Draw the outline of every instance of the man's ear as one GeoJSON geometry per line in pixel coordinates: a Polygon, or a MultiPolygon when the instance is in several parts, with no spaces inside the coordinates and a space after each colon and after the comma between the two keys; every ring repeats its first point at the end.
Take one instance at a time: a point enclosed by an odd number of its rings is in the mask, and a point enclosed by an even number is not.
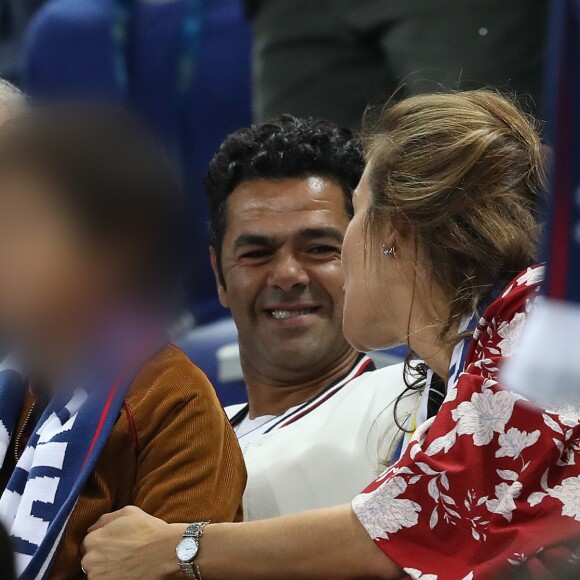
{"type": "Polygon", "coordinates": [[[218,260],[215,248],[210,247],[210,259],[216,282],[219,300],[221,304],[224,308],[229,308],[229,303],[228,299],[227,292],[222,282],[220,274],[220,267],[218,264],[218,260]]]}

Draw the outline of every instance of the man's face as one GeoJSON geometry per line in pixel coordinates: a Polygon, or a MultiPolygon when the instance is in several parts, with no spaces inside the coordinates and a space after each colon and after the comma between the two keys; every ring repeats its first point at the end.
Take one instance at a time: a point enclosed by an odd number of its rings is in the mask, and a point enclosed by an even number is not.
{"type": "Polygon", "coordinates": [[[318,177],[301,179],[286,179],[278,181],[260,180],[243,182],[234,190],[227,202],[227,225],[222,247],[221,264],[226,287],[219,285],[220,300],[224,306],[230,308],[238,329],[242,357],[264,371],[273,370],[292,373],[324,371],[331,368],[350,348],[342,333],[343,290],[344,280],[341,265],[342,240],[349,222],[342,189],[338,184],[318,177]]]}

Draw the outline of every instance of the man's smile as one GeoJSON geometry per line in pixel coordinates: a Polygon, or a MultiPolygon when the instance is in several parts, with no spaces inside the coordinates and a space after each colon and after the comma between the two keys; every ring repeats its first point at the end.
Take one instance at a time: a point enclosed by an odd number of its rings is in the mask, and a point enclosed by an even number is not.
{"type": "Polygon", "coordinates": [[[304,325],[314,321],[318,316],[321,306],[317,305],[303,304],[296,304],[294,305],[270,305],[262,310],[270,320],[279,326],[288,327],[296,327],[304,325]]]}
{"type": "Polygon", "coordinates": [[[302,316],[313,313],[316,310],[313,308],[306,308],[297,310],[278,309],[269,311],[272,317],[278,320],[284,320],[297,317],[302,316]]]}

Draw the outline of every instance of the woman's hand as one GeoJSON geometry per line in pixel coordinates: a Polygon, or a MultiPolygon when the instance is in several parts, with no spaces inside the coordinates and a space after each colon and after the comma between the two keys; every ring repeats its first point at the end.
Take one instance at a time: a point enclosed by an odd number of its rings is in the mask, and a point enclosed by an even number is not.
{"type": "Polygon", "coordinates": [[[143,580],[143,578],[157,580],[182,577],[175,553],[175,549],[188,525],[184,524],[168,524],[150,515],[135,507],[126,507],[119,511],[102,516],[88,531],[89,532],[83,543],[84,556],[82,562],[83,568],[90,580],[143,580]]]}

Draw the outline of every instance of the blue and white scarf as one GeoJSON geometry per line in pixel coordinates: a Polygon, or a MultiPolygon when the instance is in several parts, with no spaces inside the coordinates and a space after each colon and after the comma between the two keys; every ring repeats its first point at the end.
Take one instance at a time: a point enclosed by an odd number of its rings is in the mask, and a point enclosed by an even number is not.
{"type": "MultiPolygon", "coordinates": [[[[17,572],[21,580],[39,580],[47,578],[56,552],[68,521],[85,483],[96,463],[118,418],[126,393],[143,362],[159,350],[166,338],[159,333],[132,347],[121,358],[119,350],[106,364],[100,358],[101,368],[83,385],[57,393],[42,415],[32,434],[0,499],[0,519],[10,534],[15,548],[17,572]]],[[[0,464],[3,463],[22,410],[26,387],[24,376],[14,361],[6,360],[0,367],[0,464]]]]}

